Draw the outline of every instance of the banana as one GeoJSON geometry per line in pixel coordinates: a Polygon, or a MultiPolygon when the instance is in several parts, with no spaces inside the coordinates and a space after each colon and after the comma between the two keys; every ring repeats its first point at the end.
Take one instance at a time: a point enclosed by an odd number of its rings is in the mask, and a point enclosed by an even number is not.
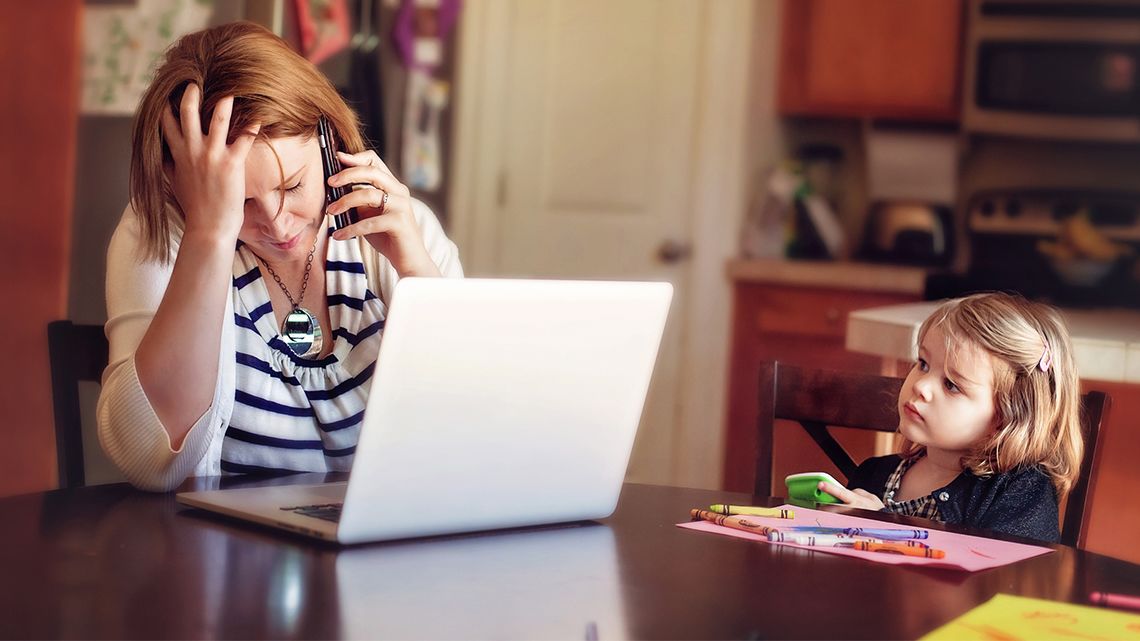
{"type": "Polygon", "coordinates": [[[1087,211],[1083,210],[1066,220],[1060,235],[1060,244],[1069,246],[1077,256],[1100,260],[1115,260],[1121,257],[1132,253],[1132,247],[1111,241],[1099,232],[1090,222],[1087,211]]]}

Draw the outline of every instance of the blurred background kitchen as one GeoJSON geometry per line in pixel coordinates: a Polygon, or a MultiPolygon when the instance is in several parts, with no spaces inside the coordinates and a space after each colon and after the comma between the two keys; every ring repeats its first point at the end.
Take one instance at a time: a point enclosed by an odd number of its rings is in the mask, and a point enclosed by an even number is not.
{"type": "MultiPolygon", "coordinates": [[[[59,1],[0,4],[0,63],[4,79],[2,192],[9,195],[2,243],[10,332],[2,398],[6,446],[0,452],[0,496],[55,487],[57,475],[46,323],[55,319],[102,324],[104,251],[126,203],[131,117],[156,56],[180,34],[239,18],[266,24],[317,63],[361,115],[367,137],[397,175],[434,209],[458,245],[469,276],[669,279],[677,292],[628,477],[634,481],[729,489],[751,488],[751,434],[755,427],[755,372],[759,361],[776,359],[806,366],[898,373],[909,356],[914,303],[986,289],[1010,289],[1060,305],[1072,319],[1085,386],[1113,394],[1094,494],[1092,549],[1140,560],[1116,539],[1140,537],[1140,510],[1121,508],[1138,479],[1140,396],[1140,179],[1140,0],[185,0],[59,1]],[[886,307],[900,315],[860,313],[886,307]]],[[[777,432],[776,474],[832,467],[799,430],[777,432]]],[[[82,390],[88,484],[118,480],[93,439],[94,383],[82,390]]],[[[852,434],[841,438],[859,457],[890,446],[852,434]]]]}

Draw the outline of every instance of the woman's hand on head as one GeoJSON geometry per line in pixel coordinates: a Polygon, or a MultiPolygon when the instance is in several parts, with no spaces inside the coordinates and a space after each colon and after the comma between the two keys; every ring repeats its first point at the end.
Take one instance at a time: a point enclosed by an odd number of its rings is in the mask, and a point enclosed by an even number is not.
{"type": "Polygon", "coordinates": [[[824,481],[821,481],[818,485],[818,489],[827,493],[842,501],[845,505],[862,509],[879,510],[885,507],[882,501],[874,495],[862,489],[849,490],[843,486],[824,481]]]}
{"type": "Polygon", "coordinates": [[[332,237],[340,240],[363,235],[374,248],[389,260],[400,276],[439,276],[440,272],[427,251],[412,209],[412,199],[408,188],[397,179],[374,151],[367,150],[358,154],[336,153],[345,169],[329,179],[330,186],[364,185],[364,188],[353,189],[326,209],[328,214],[335,215],[355,207],[359,215],[359,221],[335,232],[332,237]]]}
{"type": "Polygon", "coordinates": [[[244,218],[246,158],[260,128],[259,124],[237,136],[232,144],[227,144],[234,99],[233,95],[224,97],[216,104],[206,135],[201,134],[201,89],[191,82],[185,89],[180,106],[180,121],[176,120],[171,111],[164,109],[161,122],[164,138],[174,161],[170,171],[175,196],[184,214],[187,234],[203,233],[236,239],[244,218]]]}

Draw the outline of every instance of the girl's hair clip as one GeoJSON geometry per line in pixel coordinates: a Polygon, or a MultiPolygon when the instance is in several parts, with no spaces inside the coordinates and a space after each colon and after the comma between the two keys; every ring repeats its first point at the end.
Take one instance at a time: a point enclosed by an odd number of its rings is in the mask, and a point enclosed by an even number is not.
{"type": "Polygon", "coordinates": [[[1044,341],[1044,349],[1038,364],[1038,368],[1043,372],[1048,372],[1052,364],[1052,354],[1048,343],[1044,341]]]}

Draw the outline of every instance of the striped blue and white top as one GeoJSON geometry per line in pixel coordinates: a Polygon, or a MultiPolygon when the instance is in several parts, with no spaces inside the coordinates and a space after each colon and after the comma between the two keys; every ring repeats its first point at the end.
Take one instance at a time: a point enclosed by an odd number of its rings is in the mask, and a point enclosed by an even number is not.
{"type": "Polygon", "coordinates": [[[221,450],[222,473],[254,473],[284,471],[349,471],[355,451],[386,314],[385,304],[370,288],[357,239],[339,241],[329,238],[326,264],[326,286],[331,328],[325,328],[325,340],[335,340],[332,353],[319,360],[297,358],[282,341],[258,259],[245,246],[239,246],[234,268],[236,345],[235,401],[221,450]]]}

